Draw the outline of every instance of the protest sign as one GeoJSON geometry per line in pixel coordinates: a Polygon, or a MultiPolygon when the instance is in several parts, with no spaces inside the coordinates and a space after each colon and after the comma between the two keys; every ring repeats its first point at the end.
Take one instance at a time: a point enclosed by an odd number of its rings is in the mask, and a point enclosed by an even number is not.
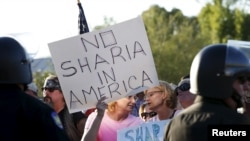
{"type": "Polygon", "coordinates": [[[126,128],[119,130],[118,129],[118,133],[117,140],[120,141],[163,141],[163,138],[165,127],[170,121],[170,119],[166,120],[150,122],[146,122],[137,126],[134,126],[126,128]]]}
{"type": "Polygon", "coordinates": [[[104,29],[83,34],[69,38],[54,42],[48,44],[50,50],[56,73],[59,79],[65,99],[67,105],[70,113],[94,107],[96,104],[98,99],[104,95],[109,98],[105,101],[109,102],[131,95],[133,95],[148,88],[159,85],[158,78],[151,50],[143,22],[142,17],[138,17],[128,21],[108,27],[104,29]]]}

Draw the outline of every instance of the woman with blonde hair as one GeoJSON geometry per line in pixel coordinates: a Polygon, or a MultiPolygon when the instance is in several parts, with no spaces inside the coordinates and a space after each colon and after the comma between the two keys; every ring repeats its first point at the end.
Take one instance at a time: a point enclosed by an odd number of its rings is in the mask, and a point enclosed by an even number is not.
{"type": "Polygon", "coordinates": [[[158,114],[147,121],[156,121],[170,119],[172,118],[180,112],[181,111],[177,109],[178,100],[173,88],[169,83],[165,81],[159,80],[159,85],[151,88],[145,91],[145,99],[147,103],[148,108],[153,111],[157,113],[158,114]]]}
{"type": "Polygon", "coordinates": [[[84,134],[81,140],[82,141],[116,141],[117,139],[117,131],[124,128],[141,124],[144,121],[139,118],[131,114],[130,114],[135,102],[134,96],[128,96],[107,104],[103,101],[107,98],[106,97],[102,97],[98,102],[96,106],[96,111],[93,112],[89,115],[85,125],[84,134]]]}

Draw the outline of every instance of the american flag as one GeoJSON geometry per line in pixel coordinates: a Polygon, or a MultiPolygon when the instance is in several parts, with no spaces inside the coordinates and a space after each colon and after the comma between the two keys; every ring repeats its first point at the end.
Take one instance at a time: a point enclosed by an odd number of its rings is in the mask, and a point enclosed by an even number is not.
{"type": "Polygon", "coordinates": [[[85,17],[84,11],[81,4],[80,0],[78,0],[78,3],[77,4],[79,8],[79,13],[78,22],[79,34],[83,34],[89,32],[89,30],[86,18],[85,17]]]}

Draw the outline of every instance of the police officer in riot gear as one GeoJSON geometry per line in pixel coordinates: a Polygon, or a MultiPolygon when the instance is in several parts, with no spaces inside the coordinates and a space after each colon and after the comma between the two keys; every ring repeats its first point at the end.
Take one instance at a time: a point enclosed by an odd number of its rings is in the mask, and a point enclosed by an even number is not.
{"type": "Polygon", "coordinates": [[[32,80],[32,74],[29,61],[27,58],[25,50],[19,42],[15,39],[11,37],[5,36],[0,38],[0,109],[1,113],[0,120],[0,141],[14,141],[21,140],[26,141],[30,140],[43,141],[67,141],[69,140],[63,128],[58,116],[54,110],[39,100],[29,95],[24,92],[28,85],[32,80]]]}
{"type": "Polygon", "coordinates": [[[197,95],[194,104],[182,111],[179,116],[175,117],[166,127],[164,141],[207,141],[210,133],[208,127],[210,125],[234,125],[249,124],[249,121],[244,115],[237,112],[237,108],[242,107],[242,100],[241,96],[240,91],[237,91],[234,87],[238,81],[238,76],[246,75],[250,73],[250,67],[249,60],[245,54],[239,49],[235,47],[224,44],[214,44],[205,47],[196,55],[192,63],[190,73],[190,81],[191,85],[190,92],[197,95]]]}

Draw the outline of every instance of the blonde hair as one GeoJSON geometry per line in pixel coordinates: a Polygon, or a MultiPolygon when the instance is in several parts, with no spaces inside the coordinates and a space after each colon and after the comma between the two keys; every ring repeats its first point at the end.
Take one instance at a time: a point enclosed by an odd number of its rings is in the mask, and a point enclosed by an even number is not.
{"type": "Polygon", "coordinates": [[[143,113],[144,112],[147,105],[147,103],[144,103],[140,105],[139,110],[139,117],[141,117],[142,119],[141,113],[143,113]]]}
{"type": "Polygon", "coordinates": [[[106,109],[110,112],[114,112],[115,110],[115,109],[117,102],[115,101],[113,102],[108,103],[108,108],[106,109]]]}
{"type": "MultiPolygon", "coordinates": [[[[177,106],[178,101],[177,96],[174,92],[174,90],[170,83],[167,82],[162,80],[159,80],[159,84],[161,84],[155,87],[156,88],[157,88],[161,90],[162,92],[163,90],[163,92],[166,97],[165,102],[167,107],[172,108],[170,109],[175,109],[177,106]]],[[[146,94],[148,90],[147,89],[144,93],[146,94]]]]}

